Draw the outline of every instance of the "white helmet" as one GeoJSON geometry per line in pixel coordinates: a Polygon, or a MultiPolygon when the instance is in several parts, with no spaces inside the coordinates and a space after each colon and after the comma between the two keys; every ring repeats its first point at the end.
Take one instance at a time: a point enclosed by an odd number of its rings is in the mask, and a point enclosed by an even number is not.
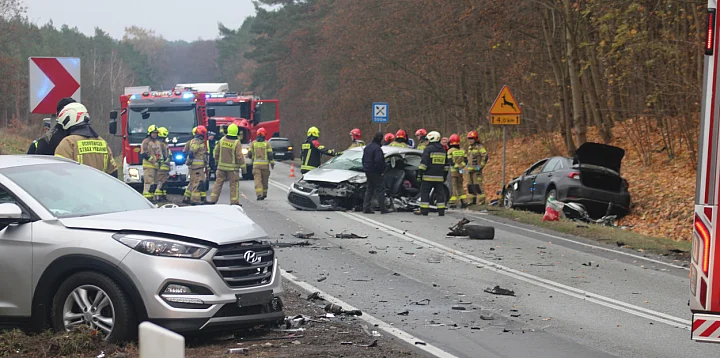
{"type": "Polygon", "coordinates": [[[426,139],[430,142],[439,142],[441,138],[441,136],[439,132],[435,131],[431,131],[426,135],[426,139]]]}
{"type": "Polygon", "coordinates": [[[71,127],[81,124],[89,122],[90,118],[86,107],[80,103],[70,103],[63,108],[57,118],[57,123],[59,124],[66,130],[71,127]]]}

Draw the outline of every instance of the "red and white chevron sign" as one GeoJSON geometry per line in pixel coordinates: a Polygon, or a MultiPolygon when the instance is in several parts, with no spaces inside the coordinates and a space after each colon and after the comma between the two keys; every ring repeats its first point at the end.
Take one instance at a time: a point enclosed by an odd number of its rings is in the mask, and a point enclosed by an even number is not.
{"type": "Polygon", "coordinates": [[[29,57],[29,75],[30,89],[29,96],[31,113],[36,114],[56,114],[56,107],[59,100],[65,97],[71,97],[79,102],[81,97],[80,82],[81,67],[79,58],[59,57],[29,57]]]}

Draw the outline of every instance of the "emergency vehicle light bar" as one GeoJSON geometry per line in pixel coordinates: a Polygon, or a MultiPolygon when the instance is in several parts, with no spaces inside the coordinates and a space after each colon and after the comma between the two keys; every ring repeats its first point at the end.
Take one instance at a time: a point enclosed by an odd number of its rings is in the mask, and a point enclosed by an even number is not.
{"type": "Polygon", "coordinates": [[[716,9],[708,9],[708,17],[707,36],[705,46],[705,54],[710,56],[714,54],[714,49],[715,21],[716,9]]]}
{"type": "Polygon", "coordinates": [[[703,247],[702,268],[705,274],[709,273],[708,272],[709,265],[709,261],[710,239],[711,239],[709,231],[706,226],[696,214],[694,225],[696,231],[700,237],[703,242],[703,247]]]}

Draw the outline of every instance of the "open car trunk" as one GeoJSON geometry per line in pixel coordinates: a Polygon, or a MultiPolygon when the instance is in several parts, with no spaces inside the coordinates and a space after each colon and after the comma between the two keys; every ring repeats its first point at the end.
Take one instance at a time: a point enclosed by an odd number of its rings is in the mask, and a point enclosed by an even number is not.
{"type": "Polygon", "coordinates": [[[598,143],[586,142],[577,149],[573,167],[579,170],[581,183],[586,187],[599,189],[614,192],[621,192],[623,189],[623,180],[620,174],[621,163],[625,153],[624,149],[608,145],[598,143]]]}

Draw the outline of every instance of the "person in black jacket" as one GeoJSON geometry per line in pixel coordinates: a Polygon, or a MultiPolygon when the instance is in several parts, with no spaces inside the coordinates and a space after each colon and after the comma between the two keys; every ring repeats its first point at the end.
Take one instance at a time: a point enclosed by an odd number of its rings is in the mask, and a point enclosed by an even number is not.
{"type": "Polygon", "coordinates": [[[420,192],[421,197],[420,202],[420,210],[415,212],[416,215],[421,215],[426,216],[429,214],[430,200],[430,193],[434,190],[436,201],[436,205],[439,216],[444,216],[446,207],[445,189],[444,184],[447,178],[450,168],[450,161],[443,146],[440,142],[440,134],[436,131],[431,131],[426,137],[430,143],[424,150],[419,168],[419,174],[421,183],[420,192]]]}
{"type": "MultiPolygon", "coordinates": [[[[60,143],[67,135],[67,133],[60,124],[56,123],[54,127],[46,132],[42,137],[36,140],[29,150],[27,154],[48,155],[53,156],[57,147],[60,143]],[[31,148],[34,151],[31,153],[31,148]]],[[[68,97],[60,100],[56,108],[56,115],[58,115],[66,105],[77,102],[73,99],[68,97]]]]}
{"type": "Polygon", "coordinates": [[[320,166],[322,155],[333,156],[341,155],[343,152],[336,152],[332,149],[328,150],[318,141],[320,134],[319,129],[314,126],[308,129],[306,142],[301,145],[301,157],[302,161],[301,166],[301,173],[304,174],[320,166]]]}
{"type": "Polygon", "coordinates": [[[373,197],[377,197],[378,204],[382,214],[390,213],[385,206],[385,190],[383,176],[386,166],[384,155],[381,145],[383,138],[383,132],[377,132],[373,138],[372,142],[364,148],[362,162],[364,171],[367,179],[366,188],[363,205],[363,212],[367,214],[373,214],[372,205],[372,201],[373,197]]]}
{"type": "Polygon", "coordinates": [[[42,134],[40,138],[33,141],[30,145],[26,154],[36,154],[36,153],[38,146],[39,141],[43,139],[47,133],[48,132],[50,131],[51,127],[51,119],[49,118],[45,118],[44,121],[42,134]]]}

